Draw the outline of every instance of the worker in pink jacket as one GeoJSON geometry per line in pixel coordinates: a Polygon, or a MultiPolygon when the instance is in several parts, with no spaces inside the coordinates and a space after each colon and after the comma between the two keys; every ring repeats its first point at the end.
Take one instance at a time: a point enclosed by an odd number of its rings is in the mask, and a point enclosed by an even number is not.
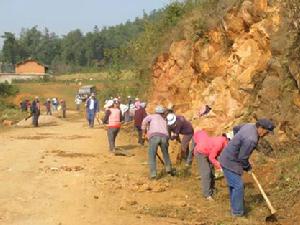
{"type": "Polygon", "coordinates": [[[199,173],[201,177],[202,192],[205,198],[212,201],[212,197],[215,187],[215,168],[218,170],[222,170],[219,162],[217,158],[226,146],[228,142],[227,137],[223,136],[210,137],[204,130],[199,130],[195,132],[193,139],[195,144],[194,150],[194,154],[198,162],[199,173]]]}

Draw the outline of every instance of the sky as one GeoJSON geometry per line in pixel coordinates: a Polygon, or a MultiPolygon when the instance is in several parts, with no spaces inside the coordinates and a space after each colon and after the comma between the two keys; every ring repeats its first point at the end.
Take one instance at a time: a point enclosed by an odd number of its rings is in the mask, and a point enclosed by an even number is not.
{"type": "MultiPolygon", "coordinates": [[[[154,9],[162,8],[171,1],[169,0],[0,0],[0,36],[2,36],[4,32],[13,32],[18,36],[22,28],[30,28],[36,25],[42,30],[46,27],[52,32],[54,32],[60,35],[66,34],[70,31],[79,28],[84,32],[91,31],[96,24],[100,29],[104,26],[109,26],[119,24],[143,15],[143,9],[148,13],[154,9]]],[[[0,47],[2,46],[3,42],[2,38],[0,38],[0,47]]]]}

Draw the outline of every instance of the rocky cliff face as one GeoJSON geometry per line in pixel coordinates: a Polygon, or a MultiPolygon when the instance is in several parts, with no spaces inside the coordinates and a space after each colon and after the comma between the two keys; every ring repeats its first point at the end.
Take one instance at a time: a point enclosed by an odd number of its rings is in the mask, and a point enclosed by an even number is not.
{"type": "Polygon", "coordinates": [[[267,117],[275,121],[277,126],[275,136],[270,139],[272,143],[284,143],[299,140],[300,122],[300,101],[299,88],[300,84],[299,65],[296,61],[287,68],[282,56],[289,47],[285,41],[284,24],[281,12],[281,3],[269,5],[267,0],[245,0],[239,5],[229,10],[226,15],[215,28],[211,30],[194,42],[186,40],[175,42],[171,45],[169,52],[158,56],[153,66],[153,82],[152,95],[150,99],[151,105],[171,103],[175,105],[175,109],[178,114],[183,114],[191,120],[201,105],[209,104],[213,109],[208,117],[193,120],[194,125],[205,129],[216,135],[231,129],[233,125],[242,122],[255,121],[255,118],[267,117]]]}

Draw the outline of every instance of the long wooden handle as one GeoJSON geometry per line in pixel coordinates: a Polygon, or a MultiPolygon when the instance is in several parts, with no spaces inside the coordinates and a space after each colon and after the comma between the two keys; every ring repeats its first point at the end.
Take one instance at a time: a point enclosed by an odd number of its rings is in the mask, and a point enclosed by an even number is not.
{"type": "Polygon", "coordinates": [[[164,165],[165,165],[163,160],[157,152],[156,155],[161,163],[164,165]]]}
{"type": "Polygon", "coordinates": [[[254,173],[253,172],[251,173],[253,178],[257,185],[267,204],[267,205],[271,212],[271,214],[275,214],[276,212],[276,210],[275,210],[267,196],[258,180],[257,179],[254,173]]]}

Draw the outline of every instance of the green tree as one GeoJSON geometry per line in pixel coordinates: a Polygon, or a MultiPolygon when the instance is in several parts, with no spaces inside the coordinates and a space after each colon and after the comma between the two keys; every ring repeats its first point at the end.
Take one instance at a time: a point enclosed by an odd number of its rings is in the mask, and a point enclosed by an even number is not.
{"type": "Polygon", "coordinates": [[[102,35],[97,26],[95,26],[94,31],[95,32],[88,32],[84,38],[85,46],[84,46],[86,50],[85,52],[85,56],[87,60],[87,64],[88,66],[92,66],[94,63],[98,62],[104,58],[104,43],[102,35]]]}
{"type": "Polygon", "coordinates": [[[82,32],[78,29],[68,33],[63,39],[62,44],[62,58],[63,62],[67,64],[74,65],[85,66],[87,63],[87,59],[85,53],[86,53],[86,49],[84,47],[84,38],[82,32]]]}
{"type": "Polygon", "coordinates": [[[36,55],[34,57],[40,61],[48,65],[51,65],[55,58],[60,58],[61,52],[61,41],[58,36],[54,33],[50,33],[48,29],[46,27],[40,41],[40,48],[36,55]]]}
{"type": "Polygon", "coordinates": [[[43,48],[42,44],[42,40],[43,36],[41,31],[39,31],[37,26],[35,26],[29,29],[24,29],[21,31],[19,43],[21,47],[22,45],[23,50],[22,55],[21,53],[20,58],[25,59],[30,57],[33,58],[37,58],[38,55],[43,48]]]}
{"type": "Polygon", "coordinates": [[[14,34],[10,32],[5,32],[3,36],[2,37],[4,40],[4,42],[2,50],[2,61],[13,64],[17,64],[15,63],[19,60],[18,47],[19,49],[18,43],[16,39],[14,34]]]}

